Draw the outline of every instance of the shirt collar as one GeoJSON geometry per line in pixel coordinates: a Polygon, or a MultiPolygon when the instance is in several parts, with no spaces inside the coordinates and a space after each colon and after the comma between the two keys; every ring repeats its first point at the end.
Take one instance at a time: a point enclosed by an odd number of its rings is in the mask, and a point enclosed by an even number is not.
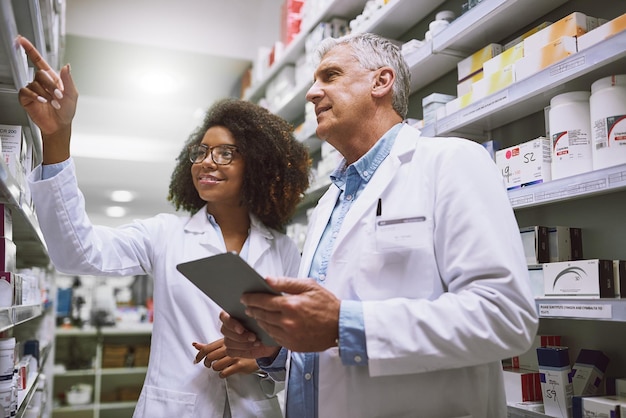
{"type": "Polygon", "coordinates": [[[388,156],[398,134],[403,124],[398,123],[386,132],[374,145],[369,151],[358,160],[345,168],[345,159],[343,159],[337,168],[330,175],[331,180],[340,190],[345,183],[348,171],[355,170],[361,178],[363,182],[367,183],[384,159],[388,156]]]}

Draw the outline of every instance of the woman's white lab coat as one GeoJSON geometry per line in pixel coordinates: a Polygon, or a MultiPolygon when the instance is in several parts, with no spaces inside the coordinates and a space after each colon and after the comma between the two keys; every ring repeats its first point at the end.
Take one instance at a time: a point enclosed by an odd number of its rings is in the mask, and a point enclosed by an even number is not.
{"type": "MultiPolygon", "coordinates": [[[[464,139],[419,137],[419,131],[406,125],[401,130],[390,154],[379,167],[347,214],[335,243],[324,285],[340,298],[362,301],[368,360],[365,366],[343,366],[336,347],[319,354],[319,417],[423,417],[427,418],[448,417],[501,418],[507,416],[500,360],[527,351],[537,330],[537,317],[518,228],[498,170],[480,145],[464,139]],[[400,223],[388,222],[387,228],[375,225],[382,220],[404,220],[400,223]],[[381,199],[381,215],[376,217],[377,203],[381,199]]],[[[340,191],[332,186],[321,199],[311,219],[299,275],[307,276],[317,243],[328,221],[340,191]]]]}
{"type": "MultiPolygon", "coordinates": [[[[189,218],[163,214],[118,228],[92,226],[85,213],[83,197],[77,187],[73,162],[55,177],[41,181],[41,165],[35,169],[29,180],[39,222],[53,263],[59,271],[73,274],[126,276],[148,274],[154,278],[154,322],[148,371],[134,416],[149,418],[222,417],[227,399],[234,417],[280,417],[281,413],[276,397],[265,395],[257,375],[237,375],[221,380],[215,371],[205,367],[203,363],[192,364],[197,352],[191,342],[207,343],[223,338],[220,329],[221,323],[218,316],[221,309],[175,269],[177,264],[226,251],[223,242],[209,222],[204,208],[189,218]]],[[[252,218],[248,262],[263,275],[292,275],[296,273],[300,257],[297,247],[289,238],[263,226],[257,219],[252,218]]],[[[207,272],[207,280],[211,280],[211,272],[207,272]]]]}

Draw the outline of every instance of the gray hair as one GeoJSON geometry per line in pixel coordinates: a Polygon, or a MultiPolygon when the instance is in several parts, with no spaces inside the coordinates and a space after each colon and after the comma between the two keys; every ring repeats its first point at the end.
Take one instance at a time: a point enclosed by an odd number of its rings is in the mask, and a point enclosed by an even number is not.
{"type": "Polygon", "coordinates": [[[354,56],[363,68],[370,70],[376,70],[382,67],[386,66],[390,67],[394,70],[396,78],[392,90],[392,107],[404,120],[408,112],[408,99],[410,91],[410,72],[401,52],[400,48],[387,39],[371,33],[362,33],[360,34],[352,34],[337,38],[327,38],[322,41],[316,50],[319,60],[320,60],[335,47],[343,45],[349,46],[352,50],[354,56]]]}

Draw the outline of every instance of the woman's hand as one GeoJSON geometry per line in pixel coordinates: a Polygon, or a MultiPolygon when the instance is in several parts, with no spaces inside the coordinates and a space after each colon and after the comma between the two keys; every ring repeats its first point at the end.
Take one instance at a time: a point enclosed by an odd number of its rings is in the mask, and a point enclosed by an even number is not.
{"type": "Polygon", "coordinates": [[[35,124],[41,129],[44,146],[43,160],[44,164],[50,164],[60,162],[69,158],[69,145],[71,133],[71,124],[76,111],[78,92],[71,76],[69,65],[64,66],[58,75],[50,66],[31,42],[19,35],[16,41],[24,50],[29,59],[37,68],[34,79],[26,86],[20,89],[18,96],[19,101],[35,124]]]}
{"type": "Polygon", "coordinates": [[[208,344],[204,344],[196,342],[191,344],[198,350],[198,352],[193,362],[196,364],[204,360],[204,365],[218,372],[220,378],[225,378],[237,373],[250,374],[260,370],[254,359],[247,359],[235,357],[230,357],[226,355],[226,348],[224,345],[224,340],[221,339],[208,344]]]}

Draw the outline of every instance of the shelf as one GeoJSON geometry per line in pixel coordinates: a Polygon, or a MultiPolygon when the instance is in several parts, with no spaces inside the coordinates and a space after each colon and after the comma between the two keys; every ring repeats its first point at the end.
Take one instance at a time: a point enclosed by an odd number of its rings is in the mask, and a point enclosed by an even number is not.
{"type": "Polygon", "coordinates": [[[36,391],[38,386],[39,380],[43,373],[43,365],[46,364],[47,358],[51,350],[51,346],[47,345],[40,350],[39,361],[39,369],[36,374],[33,378],[29,378],[29,382],[27,387],[23,392],[23,398],[21,402],[18,406],[17,416],[22,417],[27,407],[30,403],[36,391]]]}
{"type": "Polygon", "coordinates": [[[106,376],[129,375],[136,374],[145,375],[147,372],[147,367],[128,367],[124,368],[101,368],[101,375],[106,376]]]}
{"type": "Polygon", "coordinates": [[[7,330],[17,325],[33,319],[41,315],[43,311],[42,305],[27,305],[25,306],[16,306],[5,308],[0,308],[0,332],[7,330]]]}
{"type": "Polygon", "coordinates": [[[507,418],[548,418],[550,417],[542,413],[536,412],[531,411],[509,405],[507,407],[508,411],[507,412],[507,418]]]}
{"type": "MultiPolygon", "coordinates": [[[[421,0],[418,8],[414,0],[392,0],[391,2],[376,11],[377,12],[354,31],[358,33],[372,32],[393,39],[400,36],[436,9],[445,0],[421,0]]],[[[307,27],[303,27],[301,31],[286,48],[282,58],[270,68],[266,77],[251,87],[245,99],[258,102],[264,94],[268,82],[273,79],[281,68],[288,64],[293,64],[304,53],[305,41],[307,36],[317,24],[333,17],[342,17],[350,20],[364,10],[364,0],[333,0],[318,16],[311,20],[311,24],[307,27]]],[[[301,115],[303,111],[303,106],[299,109],[293,108],[290,112],[299,111],[301,115]]]]}
{"type": "Polygon", "coordinates": [[[545,183],[537,184],[508,191],[509,199],[513,208],[518,209],[535,206],[567,200],[592,196],[592,195],[609,193],[624,190],[626,189],[626,164],[620,165],[590,172],[550,181],[545,183]]]}
{"type": "Polygon", "coordinates": [[[437,121],[435,129],[437,136],[463,135],[468,132],[486,132],[542,110],[549,105],[551,98],[561,93],[576,90],[589,90],[592,83],[601,78],[618,73],[622,73],[626,65],[626,32],[622,32],[597,44],[590,48],[574,54],[563,60],[537,73],[510,86],[437,121]]]}
{"type": "Polygon", "coordinates": [[[601,321],[626,322],[626,299],[579,299],[539,298],[535,300],[536,307],[540,318],[553,319],[571,319],[601,321]]]}
{"type": "Polygon", "coordinates": [[[31,208],[20,204],[20,198],[21,190],[17,182],[10,174],[4,161],[0,161],[0,203],[10,206],[12,210],[13,226],[13,238],[20,256],[18,260],[18,267],[26,267],[35,266],[46,267],[49,263],[49,259],[44,239],[42,234],[35,214],[31,208]]]}
{"type": "Polygon", "coordinates": [[[148,335],[152,333],[152,323],[144,323],[122,324],[118,324],[115,326],[103,327],[99,329],[92,326],[88,326],[81,328],[57,328],[55,334],[57,337],[74,336],[86,337],[100,335],[137,335],[139,334],[148,335]]]}
{"type": "Polygon", "coordinates": [[[405,57],[411,73],[411,94],[426,86],[445,74],[456,69],[458,62],[492,42],[497,42],[524,28],[528,24],[568,1],[569,0],[553,0],[548,2],[541,0],[492,0],[482,2],[454,20],[450,25],[434,36],[431,42],[427,42],[420,48],[405,57]],[[480,22],[480,30],[476,30],[476,22],[480,22]],[[510,18],[515,15],[515,19],[510,18]]]}
{"type": "Polygon", "coordinates": [[[301,28],[300,32],[289,44],[285,49],[282,57],[269,68],[268,73],[264,79],[251,86],[246,95],[246,99],[257,102],[261,99],[265,92],[265,89],[270,80],[274,78],[281,68],[288,64],[293,64],[304,52],[305,42],[306,38],[311,31],[319,23],[334,17],[347,17],[356,16],[363,8],[364,0],[334,0],[329,2],[326,8],[311,20],[309,25],[301,28]]]}

